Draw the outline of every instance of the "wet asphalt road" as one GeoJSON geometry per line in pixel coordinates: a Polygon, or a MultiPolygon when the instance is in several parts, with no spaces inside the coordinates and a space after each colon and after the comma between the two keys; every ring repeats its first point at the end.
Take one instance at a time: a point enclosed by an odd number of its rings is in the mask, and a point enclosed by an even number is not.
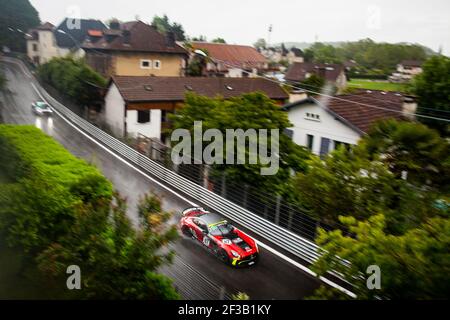
{"type": "MultiPolygon", "coordinates": [[[[261,259],[256,266],[245,269],[233,269],[223,264],[191,239],[182,238],[173,245],[177,253],[177,258],[172,266],[166,267],[162,271],[175,279],[175,284],[187,298],[198,299],[218,299],[220,295],[219,288],[223,288],[228,293],[245,292],[253,299],[300,299],[312,293],[319,284],[318,280],[268,251],[261,249],[261,259]]],[[[170,193],[119,160],[80,133],[56,115],[49,118],[39,117],[33,114],[30,106],[33,101],[40,100],[31,84],[31,80],[16,64],[0,61],[0,66],[6,75],[8,89],[4,94],[0,93],[0,113],[5,123],[24,124],[31,124],[40,128],[58,141],[73,154],[84,159],[98,167],[120,193],[128,199],[129,209],[129,216],[132,220],[136,220],[136,204],[140,196],[149,191],[153,191],[163,197],[164,209],[174,211],[178,213],[189,205],[184,201],[170,193]]]]}

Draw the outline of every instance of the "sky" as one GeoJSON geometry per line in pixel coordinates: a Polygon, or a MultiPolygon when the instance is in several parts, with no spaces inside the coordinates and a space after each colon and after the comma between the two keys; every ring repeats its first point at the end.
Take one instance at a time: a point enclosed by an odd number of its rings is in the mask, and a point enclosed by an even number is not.
{"type": "Polygon", "coordinates": [[[333,0],[229,0],[223,1],[205,0],[42,0],[29,0],[40,13],[41,20],[57,24],[66,16],[73,17],[92,18],[104,20],[114,17],[124,21],[139,19],[145,22],[151,22],[153,16],[167,14],[171,21],[175,21],[182,24],[187,34],[191,36],[205,35],[209,40],[221,36],[229,43],[252,45],[259,38],[270,39],[270,43],[329,41],[352,41],[370,37],[374,41],[420,43],[436,51],[441,47],[445,55],[450,55],[450,0],[444,0],[333,0]],[[273,26],[269,37],[269,25],[273,26]]]}

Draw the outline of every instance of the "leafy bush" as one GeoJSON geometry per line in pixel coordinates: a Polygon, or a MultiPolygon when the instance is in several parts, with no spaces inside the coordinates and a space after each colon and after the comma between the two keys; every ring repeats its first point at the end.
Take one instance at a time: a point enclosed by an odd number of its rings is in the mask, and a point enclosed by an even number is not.
{"type": "Polygon", "coordinates": [[[78,103],[84,105],[86,105],[95,101],[101,100],[101,93],[98,87],[105,87],[107,82],[101,75],[97,73],[85,64],[83,60],[77,60],[69,56],[70,57],[58,58],[54,58],[47,63],[42,65],[38,69],[38,74],[41,79],[49,84],[78,103]]]}
{"type": "Polygon", "coordinates": [[[101,174],[96,168],[72,155],[50,137],[46,135],[33,126],[0,125],[0,169],[6,177],[9,183],[1,185],[0,206],[0,230],[5,230],[10,245],[20,245],[27,249],[38,249],[55,240],[66,231],[73,219],[73,207],[82,202],[88,202],[103,198],[110,199],[112,194],[112,186],[101,174]]]}

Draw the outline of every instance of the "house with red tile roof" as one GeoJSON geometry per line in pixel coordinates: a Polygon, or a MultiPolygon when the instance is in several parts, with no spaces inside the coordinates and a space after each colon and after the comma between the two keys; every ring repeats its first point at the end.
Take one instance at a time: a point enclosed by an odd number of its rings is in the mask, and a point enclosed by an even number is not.
{"type": "Polygon", "coordinates": [[[151,138],[155,138],[164,141],[164,130],[169,128],[168,114],[174,113],[176,109],[183,107],[186,93],[191,92],[212,98],[217,97],[228,99],[247,93],[260,92],[265,94],[281,106],[286,102],[289,96],[277,83],[261,78],[235,78],[213,77],[147,77],[125,76],[113,76],[110,80],[103,110],[103,118],[105,123],[114,134],[119,137],[134,137],[141,135],[151,138]]]}
{"type": "Polygon", "coordinates": [[[253,77],[262,72],[268,70],[268,62],[266,58],[254,48],[250,46],[219,43],[199,42],[191,42],[192,50],[201,50],[207,54],[211,59],[207,63],[205,75],[212,76],[237,77],[253,77]],[[242,72],[241,68],[242,69],[247,72],[242,72]]]}
{"type": "Polygon", "coordinates": [[[288,112],[289,121],[294,125],[289,129],[289,133],[295,143],[307,147],[314,153],[322,156],[327,154],[341,145],[355,145],[362,136],[366,134],[375,122],[386,119],[412,120],[417,107],[413,97],[392,92],[372,91],[367,90],[358,92],[354,94],[339,95],[333,98],[313,97],[285,105],[282,109],[288,112]]]}
{"type": "MultiPolygon", "coordinates": [[[[347,78],[345,73],[345,69],[344,65],[336,64],[325,64],[310,62],[303,62],[301,63],[293,63],[288,69],[285,76],[285,80],[291,83],[296,84],[304,81],[309,78],[313,74],[322,78],[327,82],[332,84],[336,86],[338,90],[342,90],[346,87],[347,83],[347,78]]],[[[309,88],[313,91],[315,89],[309,88]]],[[[318,87],[317,90],[321,90],[318,87]]]]}
{"type": "Polygon", "coordinates": [[[114,22],[110,24],[110,28],[104,30],[101,34],[97,33],[93,34],[83,42],[82,48],[86,53],[85,58],[88,65],[98,72],[106,77],[114,75],[131,76],[183,76],[188,56],[187,51],[175,42],[173,33],[161,34],[152,26],[140,21],[133,21],[124,23],[114,22]]]}

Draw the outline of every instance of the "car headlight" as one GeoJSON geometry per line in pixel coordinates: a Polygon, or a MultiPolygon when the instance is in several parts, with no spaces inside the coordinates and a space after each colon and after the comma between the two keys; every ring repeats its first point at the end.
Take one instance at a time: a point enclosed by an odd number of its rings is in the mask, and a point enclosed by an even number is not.
{"type": "Polygon", "coordinates": [[[236,251],[232,250],[231,251],[232,255],[237,258],[240,258],[240,256],[236,251]]]}

